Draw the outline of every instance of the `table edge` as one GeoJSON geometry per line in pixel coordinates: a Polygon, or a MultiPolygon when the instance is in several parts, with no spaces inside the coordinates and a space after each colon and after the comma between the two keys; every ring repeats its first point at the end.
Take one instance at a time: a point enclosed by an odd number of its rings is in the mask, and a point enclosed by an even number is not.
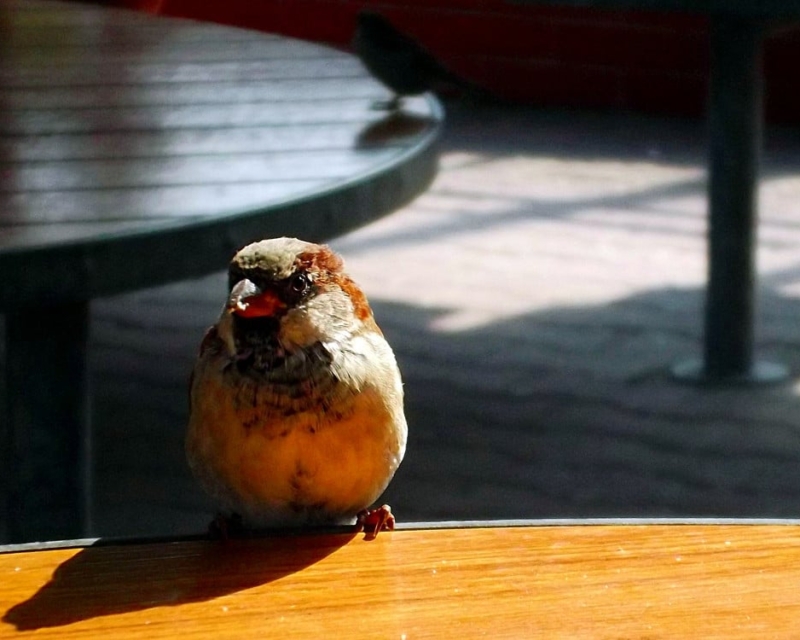
{"type": "MultiPolygon", "coordinates": [[[[397,523],[396,531],[464,529],[575,527],[603,527],[626,526],[634,527],[657,526],[740,526],[744,527],[767,526],[800,526],[800,518],[780,518],[660,517],[611,517],[607,518],[566,518],[430,521],[397,523]]],[[[0,545],[0,554],[107,546],[120,546],[196,542],[210,539],[206,533],[170,536],[102,537],[34,542],[0,545]]],[[[344,535],[353,533],[353,526],[332,526],[309,529],[279,529],[255,531],[248,538],[261,538],[295,536],[344,535]]]]}
{"type": "Polygon", "coordinates": [[[214,217],[186,219],[171,221],[156,229],[121,232],[107,238],[63,243],[57,246],[28,248],[0,252],[0,271],[4,276],[0,291],[0,314],[33,308],[88,301],[94,298],[206,275],[225,268],[232,255],[245,244],[260,239],[289,233],[310,242],[325,242],[376,220],[406,205],[428,188],[438,172],[438,141],[444,124],[444,108],[432,94],[424,94],[430,115],[430,125],[415,143],[393,158],[341,181],[284,201],[214,217]]]}

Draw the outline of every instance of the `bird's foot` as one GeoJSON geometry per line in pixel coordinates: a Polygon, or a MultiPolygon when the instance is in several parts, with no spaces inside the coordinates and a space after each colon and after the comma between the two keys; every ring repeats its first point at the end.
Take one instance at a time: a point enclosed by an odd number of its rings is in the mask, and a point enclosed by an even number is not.
{"type": "Polygon", "coordinates": [[[395,111],[400,110],[402,98],[398,95],[394,95],[391,99],[385,100],[377,100],[372,103],[371,109],[377,111],[395,111]]]}
{"type": "Polygon", "coordinates": [[[360,512],[357,516],[357,523],[358,531],[364,531],[365,535],[365,540],[374,540],[381,531],[390,531],[394,530],[396,521],[389,505],[385,504],[375,509],[366,509],[360,512]]]}
{"type": "Polygon", "coordinates": [[[229,515],[224,515],[219,512],[209,524],[208,529],[209,536],[213,539],[217,539],[225,541],[240,534],[244,531],[244,526],[242,518],[239,514],[234,513],[229,515]]]}

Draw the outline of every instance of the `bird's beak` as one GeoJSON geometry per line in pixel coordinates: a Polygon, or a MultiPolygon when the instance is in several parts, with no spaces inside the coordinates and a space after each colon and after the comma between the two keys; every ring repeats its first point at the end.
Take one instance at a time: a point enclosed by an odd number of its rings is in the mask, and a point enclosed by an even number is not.
{"type": "Polygon", "coordinates": [[[285,308],[285,304],[280,300],[276,293],[270,290],[264,291],[248,279],[243,279],[233,286],[226,306],[228,311],[244,318],[267,317],[275,316],[279,311],[285,308]]]}

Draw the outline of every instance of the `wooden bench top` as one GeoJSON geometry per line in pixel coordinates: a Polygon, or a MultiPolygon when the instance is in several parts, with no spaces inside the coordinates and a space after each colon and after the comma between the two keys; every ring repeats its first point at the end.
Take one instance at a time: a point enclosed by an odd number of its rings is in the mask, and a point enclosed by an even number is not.
{"type": "Polygon", "coordinates": [[[64,637],[163,638],[320,638],[643,638],[680,637],[742,639],[794,636],[800,616],[800,529],[797,525],[720,523],[566,524],[551,526],[493,526],[399,530],[370,541],[349,533],[286,536],[219,542],[200,540],[90,546],[0,553],[0,638],[37,630],[36,638],[64,637]]]}

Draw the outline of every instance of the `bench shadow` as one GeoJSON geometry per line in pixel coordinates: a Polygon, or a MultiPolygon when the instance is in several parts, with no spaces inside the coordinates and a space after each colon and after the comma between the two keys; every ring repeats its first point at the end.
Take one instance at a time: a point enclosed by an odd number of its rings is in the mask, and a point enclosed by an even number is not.
{"type": "Polygon", "coordinates": [[[15,605],[3,614],[2,620],[22,631],[63,626],[89,619],[145,610],[151,608],[201,602],[269,583],[298,572],[318,562],[344,546],[355,537],[355,533],[290,535],[225,541],[198,540],[186,542],[165,542],[112,545],[102,543],[83,549],[60,565],[47,583],[28,599],[15,605]]]}

